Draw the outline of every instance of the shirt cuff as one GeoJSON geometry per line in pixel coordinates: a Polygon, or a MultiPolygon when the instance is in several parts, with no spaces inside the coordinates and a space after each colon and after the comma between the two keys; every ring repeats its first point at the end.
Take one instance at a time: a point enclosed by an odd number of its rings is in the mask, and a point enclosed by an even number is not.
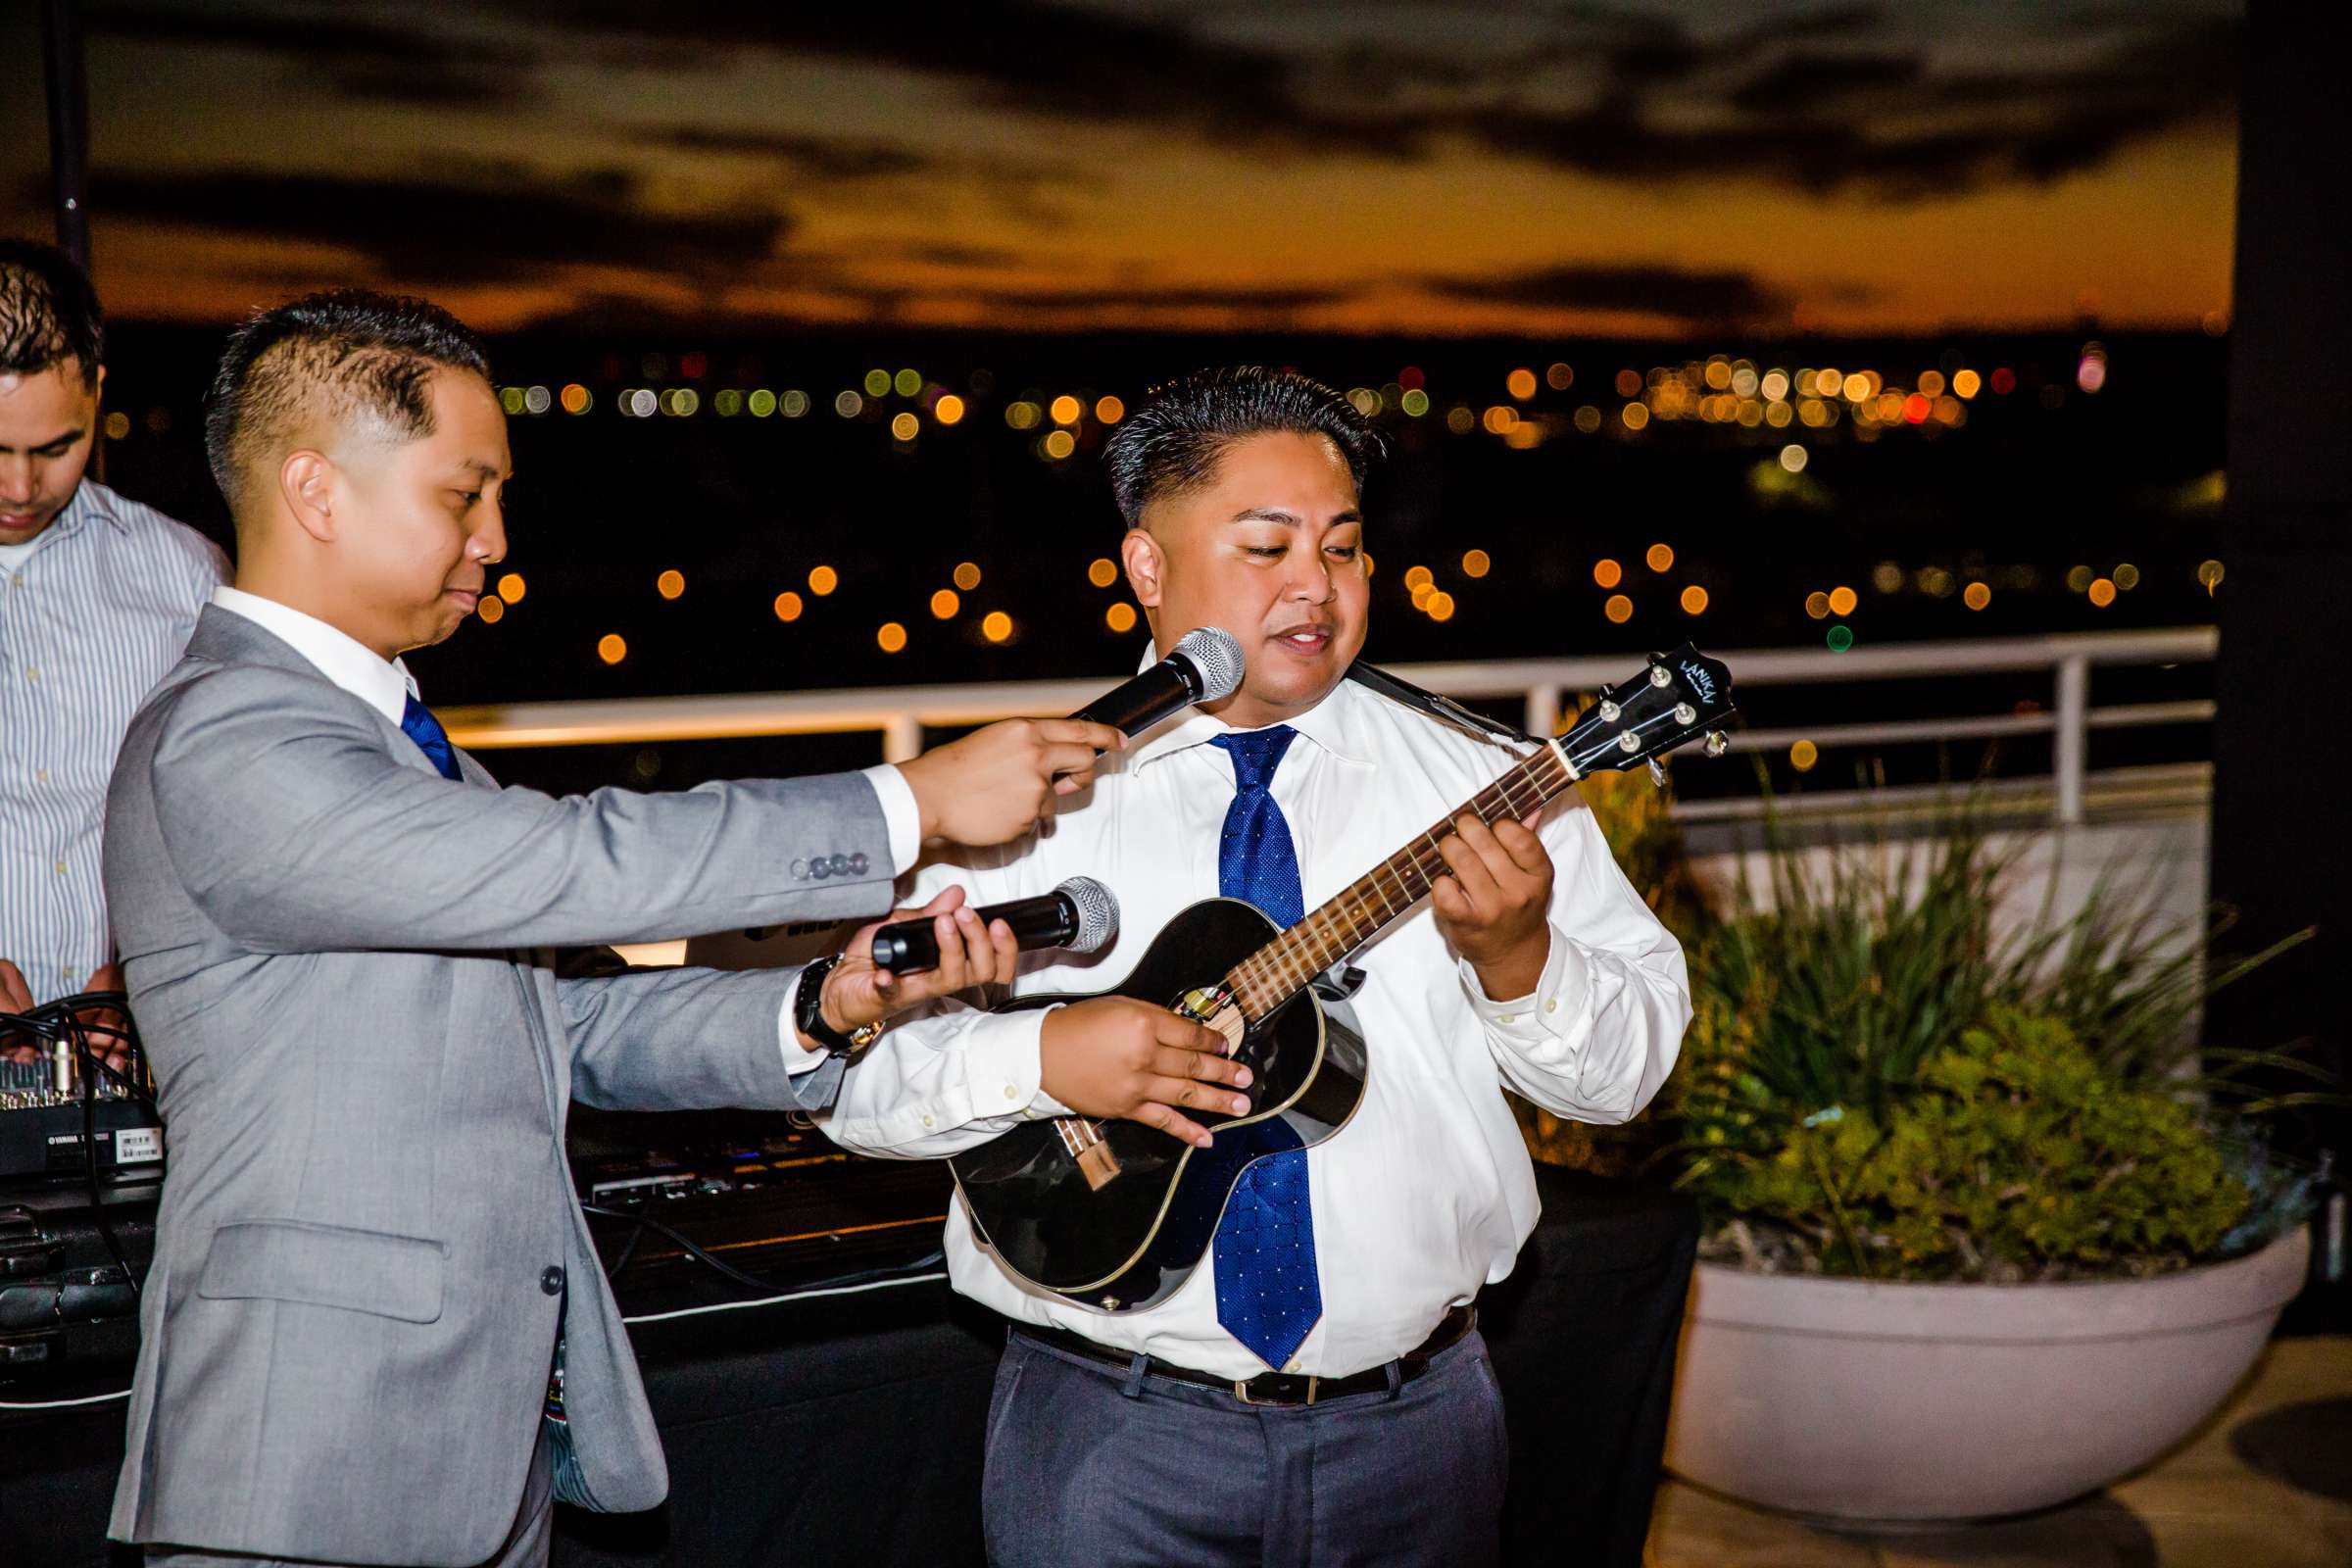
{"type": "Polygon", "coordinates": [[[785,1069],[789,1076],[798,1076],[820,1068],[830,1057],[831,1053],[809,1050],[802,1045],[795,1021],[801,975],[797,972],[783,999],[778,1017],[779,1042],[785,1069]]]}
{"type": "Polygon", "coordinates": [[[1048,1007],[997,1016],[1007,1021],[1004,1026],[978,1030],[967,1036],[963,1051],[964,1077],[973,1119],[1011,1117],[1034,1120],[1075,1114],[1042,1088],[1042,1026],[1047,1013],[1055,1008],[1048,1007]]]}
{"type": "Polygon", "coordinates": [[[885,763],[863,769],[863,775],[875,791],[887,827],[893,876],[903,874],[913,866],[921,852],[921,826],[919,809],[910,786],[895,766],[885,763]]]}
{"type": "Polygon", "coordinates": [[[1477,1016],[1492,1029],[1503,1036],[1532,1044],[1564,1037],[1582,1013],[1592,989],[1589,964],[1573,943],[1554,925],[1549,928],[1549,944],[1545,962],[1535,990],[1522,997],[1499,1001],[1488,998],[1474,967],[1466,960],[1457,960],[1461,983],[1477,1016]]]}

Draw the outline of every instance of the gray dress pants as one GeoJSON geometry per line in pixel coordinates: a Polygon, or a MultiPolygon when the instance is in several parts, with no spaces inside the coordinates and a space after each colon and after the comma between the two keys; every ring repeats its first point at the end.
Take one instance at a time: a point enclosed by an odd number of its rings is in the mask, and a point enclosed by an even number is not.
{"type": "Polygon", "coordinates": [[[1425,1375],[1396,1389],[1303,1406],[1252,1406],[1227,1393],[1116,1370],[1014,1332],[1001,1365],[989,1419],[983,1520],[989,1559],[998,1568],[1210,1568],[1214,1565],[1261,1565],[1265,1568],[1483,1568],[1498,1558],[1498,1522],[1508,1463],[1501,1398],[1484,1341],[1476,1332],[1439,1355],[1425,1375]]]}

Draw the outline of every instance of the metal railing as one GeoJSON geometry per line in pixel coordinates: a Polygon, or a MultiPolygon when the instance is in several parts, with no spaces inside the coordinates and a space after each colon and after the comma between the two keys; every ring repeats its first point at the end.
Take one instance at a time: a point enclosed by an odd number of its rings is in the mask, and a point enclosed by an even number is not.
{"type": "MultiPolygon", "coordinates": [[[[2045,734],[2053,736],[2053,820],[2064,826],[2083,820],[2089,731],[2210,721],[2215,706],[2208,700],[2090,707],[2092,667],[2208,662],[2218,651],[2218,629],[2196,627],[1873,646],[1837,653],[1820,647],[1717,652],[1742,690],[1778,685],[1839,684],[2040,670],[2052,676],[2052,702],[2042,710],[1734,731],[1732,749],[1777,751],[1803,739],[1827,748],[2045,734]]],[[[1088,679],[513,704],[446,710],[441,715],[454,740],[471,749],[656,742],[874,730],[881,735],[884,760],[902,760],[920,751],[924,728],[973,725],[1010,716],[1069,712],[1087,704],[1119,674],[1088,679]]],[[[1527,731],[1544,735],[1558,726],[1571,696],[1623,678],[1631,666],[1625,655],[1576,659],[1444,662],[1396,666],[1399,675],[1461,700],[1520,697],[1527,731]]]]}

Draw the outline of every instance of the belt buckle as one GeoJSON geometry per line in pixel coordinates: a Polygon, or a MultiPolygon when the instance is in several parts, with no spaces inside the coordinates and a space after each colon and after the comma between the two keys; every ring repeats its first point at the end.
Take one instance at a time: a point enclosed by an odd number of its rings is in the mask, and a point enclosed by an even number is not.
{"type": "Polygon", "coordinates": [[[1317,1401],[1320,1379],[1318,1375],[1306,1375],[1306,1395],[1304,1400],[1290,1400],[1253,1397],[1250,1391],[1250,1379],[1235,1379],[1231,1387],[1235,1396],[1244,1403],[1255,1407],[1312,1407],[1317,1401]]]}

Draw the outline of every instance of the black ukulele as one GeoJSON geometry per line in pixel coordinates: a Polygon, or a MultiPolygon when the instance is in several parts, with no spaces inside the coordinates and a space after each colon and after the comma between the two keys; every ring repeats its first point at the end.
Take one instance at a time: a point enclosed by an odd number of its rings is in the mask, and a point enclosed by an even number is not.
{"type": "MultiPolygon", "coordinates": [[[[1651,656],[1644,676],[1605,694],[1576,724],[1286,932],[1249,903],[1223,897],[1195,904],[1168,922],[1130,975],[1108,994],[1163,1003],[1224,1034],[1253,1074],[1250,1114],[1190,1113],[1216,1136],[1203,1152],[1139,1122],[1069,1117],[1027,1123],[948,1161],[980,1238],[1015,1276],[1085,1305],[1115,1312],[1148,1307],[1170,1295],[1201,1260],[1241,1169],[1275,1149],[1317,1145],[1347,1123],[1362,1098],[1368,1068],[1364,1043],[1324,977],[1393,921],[1416,906],[1446,868],[1437,847],[1464,810],[1488,822],[1524,817],[1594,768],[1629,769],[1705,734],[1711,755],[1722,748],[1712,729],[1732,712],[1730,672],[1687,644],[1673,653],[1651,656]]],[[[1088,999],[1075,996],[1026,996],[1004,1004],[1009,1011],[1088,999]]]]}

